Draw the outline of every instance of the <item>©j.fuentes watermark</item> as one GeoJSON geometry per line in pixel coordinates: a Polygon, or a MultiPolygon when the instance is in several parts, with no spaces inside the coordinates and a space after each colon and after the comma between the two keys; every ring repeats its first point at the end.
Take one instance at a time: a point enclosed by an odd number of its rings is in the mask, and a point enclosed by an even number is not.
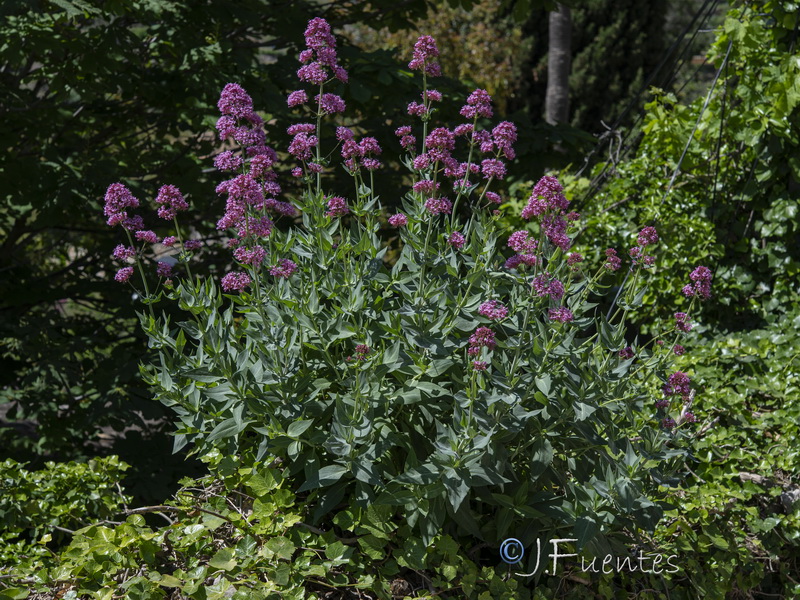
{"type": "MultiPolygon", "coordinates": [[[[600,557],[594,557],[589,561],[584,557],[580,557],[580,565],[583,572],[603,573],[607,574],[625,571],[659,574],[664,573],[674,573],[680,570],[678,566],[674,561],[678,555],[651,554],[646,556],[640,549],[638,556],[628,556],[624,557],[608,554],[600,560],[600,557]]],[[[501,559],[509,565],[520,564],[525,554],[524,547],[520,541],[514,538],[509,538],[502,543],[500,549],[501,559]]],[[[578,553],[560,553],[558,544],[565,544],[577,542],[577,538],[564,538],[549,540],[553,547],[552,552],[546,556],[552,560],[552,568],[543,571],[547,574],[556,574],[559,559],[577,557],[578,553]]],[[[541,539],[536,538],[536,563],[531,573],[514,573],[519,576],[530,577],[537,573],[542,563],[542,546],[541,539]]]]}

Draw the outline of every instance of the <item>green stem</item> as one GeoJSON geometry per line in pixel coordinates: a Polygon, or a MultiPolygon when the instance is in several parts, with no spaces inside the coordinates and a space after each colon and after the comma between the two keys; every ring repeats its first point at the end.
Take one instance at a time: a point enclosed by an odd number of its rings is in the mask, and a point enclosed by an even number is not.
{"type": "Polygon", "coordinates": [[[427,264],[427,254],[430,235],[432,228],[432,221],[435,215],[429,215],[427,226],[426,235],[423,249],[422,264],[417,289],[415,295],[415,305],[420,297],[420,293],[423,285],[427,264]]]}
{"type": "MultiPolygon", "coordinates": [[[[147,305],[151,316],[154,320],[154,312],[150,303],[151,296],[144,270],[139,257],[138,251],[135,256],[135,261],[142,280],[146,296],[148,301],[147,305]]],[[[135,248],[134,242],[129,230],[124,228],[131,247],[135,248]]]]}
{"type": "Polygon", "coordinates": [[[430,104],[427,97],[427,76],[423,68],[423,103],[425,107],[425,112],[423,116],[423,127],[422,150],[421,154],[425,154],[426,150],[426,143],[428,124],[429,114],[429,110],[430,104]]]}
{"type": "Polygon", "coordinates": [[[473,125],[472,134],[470,138],[470,146],[466,170],[457,194],[453,204],[453,211],[451,217],[451,222],[450,227],[453,231],[455,227],[455,217],[457,213],[457,209],[460,199],[464,193],[465,187],[470,171],[475,144],[474,137],[475,129],[477,126],[477,122],[478,116],[476,115],[473,121],[473,125]]]}
{"type": "MultiPolygon", "coordinates": [[[[318,101],[316,125],[317,144],[316,147],[316,164],[321,165],[321,121],[322,115],[321,102],[323,93],[324,83],[320,84],[318,101]]],[[[321,195],[321,172],[316,172],[316,188],[317,196],[321,195]]]]}
{"type": "Polygon", "coordinates": [[[184,240],[178,223],[177,216],[173,216],[173,219],[178,239],[181,246],[181,255],[185,256],[186,262],[186,269],[189,276],[190,281],[194,284],[194,279],[189,263],[189,256],[184,249],[184,240]]]}
{"type": "Polygon", "coordinates": [[[530,312],[532,303],[529,299],[526,304],[526,310],[523,321],[523,326],[520,332],[520,339],[515,351],[510,372],[512,377],[511,388],[515,385],[519,378],[516,373],[516,369],[519,357],[520,357],[525,336],[528,327],[530,312]]]}

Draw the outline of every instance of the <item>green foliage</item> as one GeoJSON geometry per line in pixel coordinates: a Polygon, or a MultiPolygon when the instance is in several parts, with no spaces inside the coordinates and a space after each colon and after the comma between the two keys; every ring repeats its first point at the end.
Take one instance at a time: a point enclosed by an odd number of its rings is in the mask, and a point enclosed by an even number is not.
{"type": "MultiPolygon", "coordinates": [[[[658,283],[646,295],[661,316],[670,319],[667,299],[676,298],[687,279],[680,266],[688,254],[715,269],[715,300],[705,306],[702,330],[718,332],[710,344],[691,345],[682,363],[701,387],[694,406],[702,424],[694,448],[693,474],[671,500],[680,507],[655,534],[659,544],[679,553],[685,566],[684,582],[692,588],[681,596],[671,587],[670,597],[724,597],[764,593],[792,597],[799,592],[791,574],[797,570],[798,512],[791,500],[796,492],[797,454],[794,443],[800,398],[798,392],[796,287],[798,174],[792,162],[797,150],[798,99],[796,49],[796,5],[785,2],[760,2],[731,10],[711,53],[721,76],[701,116],[705,96],[686,106],[670,95],[656,90],[646,116],[643,136],[635,157],[615,164],[601,192],[592,198],[587,227],[578,241],[594,245],[598,239],[624,249],[629,234],[655,218],[666,249],[658,283]],[[686,154],[669,195],[665,194],[684,148],[686,154]],[[729,43],[731,50],[726,67],[722,65],[729,43]],[[690,143],[688,136],[697,123],[699,128],[690,143]]],[[[590,185],[588,180],[566,180],[577,197],[590,185]]],[[[637,328],[653,330],[646,314],[637,328]]],[[[600,177],[601,165],[592,175],[600,177]]]]}
{"type": "MultiPolygon", "coordinates": [[[[786,386],[761,387],[758,397],[748,392],[741,380],[768,374],[786,377],[788,359],[797,368],[797,356],[775,356],[768,350],[770,331],[756,331],[741,343],[754,360],[746,364],[715,341],[699,352],[710,363],[722,355],[720,367],[730,367],[730,375],[713,384],[719,372],[701,368],[697,374],[718,404],[701,414],[705,423],[721,418],[699,435],[694,481],[683,489],[675,490],[672,500],[676,507],[652,539],[644,537],[638,546],[650,554],[676,555],[680,571],[675,575],[624,572],[606,575],[581,571],[581,561],[566,560],[563,572],[532,579],[510,574],[497,555],[495,544],[482,554],[476,540],[464,541],[439,533],[425,543],[409,523],[395,521],[386,507],[341,506],[318,528],[308,524],[315,507],[294,494],[278,463],[268,465],[254,461],[252,455],[225,455],[215,450],[203,457],[212,474],[197,480],[185,479],[174,499],[162,505],[122,510],[107,485],[99,494],[109,499],[92,507],[69,542],[53,552],[45,550],[54,522],[48,520],[48,512],[63,513],[72,503],[70,488],[47,484],[54,472],[75,467],[51,466],[48,473],[27,473],[24,480],[38,483],[49,503],[45,512],[31,513],[26,527],[37,530],[40,541],[0,558],[0,598],[27,598],[34,594],[82,598],[107,598],[123,594],[131,598],[323,598],[332,591],[360,590],[367,597],[385,599],[408,596],[475,599],[504,598],[579,599],[590,590],[616,598],[654,597],[687,600],[698,597],[723,598],[755,592],[796,595],[792,574],[797,571],[799,510],[781,500],[781,494],[798,488],[786,475],[797,470],[798,453],[793,444],[798,421],[796,410],[797,374],[789,378],[786,386]],[[759,483],[742,477],[741,471],[766,475],[759,483]],[[122,514],[124,521],[89,522],[122,514]],[[753,406],[761,413],[753,418],[753,406]]],[[[796,320],[785,328],[785,336],[797,339],[796,320]]]]}
{"type": "Polygon", "coordinates": [[[427,13],[418,18],[413,29],[402,30],[392,34],[385,28],[377,31],[371,23],[360,24],[349,29],[347,34],[354,44],[366,49],[391,49],[410,60],[412,47],[420,33],[433,36],[436,40],[443,73],[486,90],[492,97],[500,114],[506,114],[506,106],[511,95],[519,82],[519,62],[526,53],[522,45],[521,27],[512,17],[504,12],[499,3],[489,0],[472,3],[467,7],[440,0],[430,7],[427,13]]]}
{"type": "Polygon", "coordinates": [[[693,446],[694,462],[692,475],[674,496],[673,503],[680,506],[680,510],[667,514],[667,521],[657,532],[658,543],[671,547],[681,555],[687,578],[696,592],[706,598],[725,598],[732,594],[775,594],[794,598],[800,591],[794,574],[800,564],[800,489],[797,479],[800,462],[796,441],[800,433],[800,313],[795,306],[784,318],[775,320],[768,328],[752,330],[735,336],[721,337],[693,348],[691,354],[681,359],[686,365],[691,364],[703,393],[696,409],[703,425],[693,446]]]}
{"type": "MultiPolygon", "coordinates": [[[[191,481],[166,505],[129,510],[115,486],[125,466],[113,460],[81,465],[52,465],[37,474],[9,461],[0,465],[0,597],[130,598],[320,598],[354,589],[377,599],[414,594],[445,598],[518,598],[651,597],[677,599],[797,595],[800,519],[797,498],[800,315],[795,306],[797,169],[793,169],[797,126],[797,66],[793,50],[796,16],[788,3],[767,2],[733,12],[715,48],[720,60],[733,39],[732,53],[672,190],[662,205],[663,193],[703,103],[685,107],[664,93],[650,103],[644,140],[637,158],[620,164],[579,239],[591,265],[606,245],[625,248],[640,225],[660,217],[657,277],[640,270],[621,294],[624,318],[608,327],[588,301],[600,303],[611,281],[569,271],[560,252],[542,243],[541,264],[567,283],[566,303],[577,315],[574,323],[556,324],[545,319],[552,304],[529,294],[531,273],[499,268],[503,225],[475,206],[461,254],[443,243],[450,230],[423,213],[412,193],[403,200],[411,221],[398,263],[387,263],[377,236],[377,187],[363,180],[351,205],[351,219],[324,220],[324,194],[307,193],[299,203],[308,218],[274,232],[271,253],[296,259],[301,269],[292,280],[263,279],[260,293],[222,294],[213,278],[185,281],[160,296],[168,315],[142,317],[157,364],[144,375],[178,417],[177,445],[197,443],[214,476],[191,481]],[[700,421],[688,438],[657,433],[651,404],[668,359],[633,328],[662,336],[650,317],[673,312],[687,273],[686,255],[695,263],[721,263],[702,329],[722,329],[708,344],[693,344],[678,364],[699,387],[694,407],[700,421]],[[497,542],[511,534],[530,542],[554,534],[581,538],[584,553],[627,555],[634,540],[648,551],[678,555],[681,571],[675,575],[581,574],[574,562],[570,574],[523,579],[498,566],[497,542]],[[470,370],[466,340],[478,325],[491,325],[499,338],[485,374],[470,370]],[[482,299],[499,298],[512,308],[511,318],[494,325],[475,312],[482,299]],[[668,475],[682,463],[685,442],[692,443],[691,476],[678,488],[668,475]],[[615,352],[631,342],[637,353],[634,361],[619,360],[615,352]],[[364,360],[347,360],[359,342],[371,347],[364,360]],[[80,528],[63,548],[66,530],[80,528]]],[[[15,360],[24,360],[27,343],[41,347],[37,368],[44,368],[50,355],[43,337],[17,341],[15,360]]],[[[74,341],[85,375],[104,355],[74,341]]],[[[49,390],[32,368],[25,384],[31,401],[49,390]]],[[[125,353],[119,350],[101,364],[110,379],[125,353]]],[[[77,332],[88,337],[94,321],[86,317],[77,332]]],[[[568,180],[575,196],[589,181],[568,180]]],[[[65,365],[54,361],[51,373],[54,382],[65,365]]]]}
{"type": "MultiPolygon", "coordinates": [[[[157,398],[177,414],[176,449],[192,443],[194,451],[253,452],[257,460],[275,456],[294,490],[308,496],[317,523],[342,503],[363,509],[371,506],[408,521],[428,544],[440,532],[498,542],[513,530],[525,541],[569,527],[582,547],[620,545],[607,534],[654,528],[662,513],[657,491],[681,465],[683,430],[662,432],[660,422],[671,415],[681,424],[680,405],[656,412],[650,400],[666,378],[671,350],[624,338],[626,316],[642,307],[650,271],[640,263],[620,291],[617,313],[605,318],[589,298],[604,295],[609,287],[602,264],[594,275],[573,264],[545,226],[513,235],[529,236],[528,267],[507,267],[496,218],[486,197],[493,177],[456,195],[453,208],[441,216],[426,208],[428,194],[411,190],[401,200],[408,224],[399,230],[403,248],[393,266],[384,261],[387,248],[377,235],[381,205],[370,172],[350,169],[355,195],[346,218],[332,217],[320,174],[301,178],[307,188],[293,201],[303,216],[260,237],[242,228],[237,235],[237,251],[267,247],[269,269],[242,261],[239,274],[253,284],[247,292],[222,294],[213,276],[182,277],[180,283],[146,296],[141,323],[159,360],[141,371],[157,398]],[[153,305],[163,298],[179,305],[183,320],[157,314],[153,305]],[[507,306],[509,314],[491,318],[479,308],[489,299],[507,306]],[[297,273],[283,278],[273,267],[289,259],[297,262],[297,273]],[[638,362],[617,355],[625,346],[633,346],[638,362]],[[547,294],[542,281],[561,291],[547,294]],[[450,243],[456,233],[463,236],[463,244],[450,243]]],[[[568,227],[555,180],[537,195],[551,203],[542,219],[568,227]]],[[[440,160],[415,168],[412,154],[403,159],[415,181],[445,178],[440,160]]],[[[264,219],[267,208],[244,202],[240,219],[264,219]]],[[[329,126],[321,114],[313,113],[319,138],[329,126]]],[[[467,162],[476,161],[477,143],[468,141],[467,162]]],[[[330,166],[319,145],[315,162],[330,166]]],[[[250,178],[247,161],[238,178],[250,178]]],[[[228,210],[241,200],[231,194],[228,210]]],[[[434,125],[423,118],[422,131],[434,125]]]]}
{"type": "Polygon", "coordinates": [[[665,50],[664,29],[669,2],[631,0],[623,1],[600,0],[587,3],[573,13],[573,46],[575,50],[570,77],[570,94],[573,108],[570,112],[570,122],[575,126],[594,133],[602,132],[602,121],[609,125],[618,118],[642,87],[646,78],[655,70],[665,50]]]}
{"type": "Polygon", "coordinates": [[[256,463],[251,467],[238,466],[231,458],[214,452],[204,457],[214,474],[199,480],[187,480],[171,504],[137,509],[120,524],[93,524],[76,531],[71,543],[55,555],[43,555],[41,564],[24,557],[0,581],[0,599],[26,598],[31,594],[59,594],[66,598],[89,598],[108,599],[121,594],[133,599],[177,597],[207,600],[211,598],[323,599],[330,590],[358,589],[374,597],[389,600],[397,591],[419,586],[421,572],[429,589],[444,592],[443,598],[486,598],[488,593],[530,598],[517,580],[504,581],[502,570],[478,565],[449,536],[437,535],[426,545],[411,534],[411,526],[386,521],[387,512],[376,508],[339,510],[325,532],[303,522],[309,509],[292,494],[278,469],[256,463]],[[159,512],[171,522],[154,529],[140,513],[159,512]]]}
{"type": "Polygon", "coordinates": [[[38,471],[28,471],[12,459],[0,463],[0,564],[12,564],[17,557],[29,556],[33,564],[47,556],[46,546],[51,540],[55,543],[65,540],[65,532],[85,524],[88,520],[108,518],[116,514],[129,498],[121,493],[119,482],[128,465],[119,461],[117,456],[93,460],[86,463],[47,463],[46,468],[38,471]]]}
{"type": "MultiPolygon", "coordinates": [[[[680,266],[689,255],[695,263],[715,265],[715,303],[705,311],[707,322],[722,331],[763,325],[774,314],[781,314],[795,299],[798,268],[796,207],[800,190],[800,171],[796,160],[800,117],[800,69],[794,51],[796,8],[792,2],[766,2],[731,10],[709,56],[720,70],[720,80],[711,92],[708,107],[702,112],[705,97],[683,106],[671,95],[656,90],[647,108],[642,140],[634,157],[614,165],[602,190],[592,197],[585,228],[577,242],[594,245],[599,239],[615,247],[625,247],[627,237],[641,224],[656,221],[667,250],[658,288],[649,292],[655,301],[675,298],[686,281],[680,266]],[[675,185],[667,192],[674,170],[679,169],[675,185]],[[732,48],[726,65],[722,65],[730,42],[732,48]],[[682,163],[678,164],[684,149],[688,149],[682,163]],[[688,139],[697,123],[695,138],[688,139]]],[[[578,198],[589,185],[588,179],[571,180],[567,186],[578,198]]],[[[651,304],[663,318],[670,312],[668,302],[658,301],[651,304]]],[[[592,175],[600,178],[601,164],[592,175]]]]}

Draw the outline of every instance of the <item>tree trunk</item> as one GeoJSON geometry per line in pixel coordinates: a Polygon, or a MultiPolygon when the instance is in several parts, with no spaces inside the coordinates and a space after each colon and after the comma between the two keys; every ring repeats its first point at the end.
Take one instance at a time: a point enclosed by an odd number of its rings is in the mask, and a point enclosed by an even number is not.
{"type": "Polygon", "coordinates": [[[550,124],[564,123],[568,121],[569,115],[569,76],[571,68],[571,13],[569,7],[559,4],[558,10],[550,12],[548,38],[549,46],[548,55],[547,84],[545,106],[545,120],[550,124]]]}

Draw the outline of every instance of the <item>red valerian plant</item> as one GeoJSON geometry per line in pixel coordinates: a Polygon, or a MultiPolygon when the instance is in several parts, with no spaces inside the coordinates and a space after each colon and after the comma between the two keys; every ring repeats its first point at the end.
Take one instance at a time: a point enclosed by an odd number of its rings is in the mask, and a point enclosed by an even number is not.
{"type": "MultiPolygon", "coordinates": [[[[655,527],[661,515],[657,488],[680,463],[682,431],[694,418],[688,408],[695,397],[687,374],[668,371],[679,337],[689,330],[689,314],[677,313],[675,326],[648,343],[626,338],[628,315],[641,306],[659,238],[654,226],[642,228],[630,252],[629,271],[606,319],[591,301],[614,284],[623,259],[611,248],[592,274],[580,253],[569,252],[577,219],[556,177],[540,178],[521,214],[532,225],[517,232],[500,232],[498,214],[507,160],[513,160],[517,129],[508,121],[492,124],[491,97],[482,89],[470,94],[459,114],[467,121],[449,127],[432,125],[433,104],[445,100],[428,82],[440,74],[435,40],[425,35],[417,42],[410,68],[421,73],[422,94],[408,105],[410,121],[396,127],[412,182],[391,216],[385,215],[373,184],[383,167],[381,145],[363,131],[336,125],[346,101],[328,89],[333,80],[347,81],[329,25],[321,18],[309,22],[297,77],[310,88],[291,91],[286,102],[308,118],[289,127],[288,164],[280,164],[249,95],[237,84],[227,84],[220,95],[217,131],[225,146],[213,162],[227,178],[216,187],[225,207],[216,228],[227,233],[233,266],[220,279],[192,275],[188,268],[199,241],[183,239],[175,215],[189,206],[175,186],[163,186],[156,199],[159,216],[175,223],[174,235],[160,240],[133,211],[142,205],[121,183],[110,185],[104,206],[109,225],[122,227],[128,241],[113,252],[122,267],[115,278],[132,284],[134,267],[139,269],[149,314],[140,317],[159,361],[141,370],[159,400],[176,411],[176,447],[191,443],[199,453],[214,448],[278,465],[315,506],[318,520],[343,502],[398,512],[427,539],[442,531],[497,542],[512,531],[526,543],[539,533],[572,528],[580,546],[601,543],[606,532],[655,527]],[[152,289],[147,248],[158,242],[180,248],[176,270],[159,265],[154,275],[173,284],[152,289]],[[377,232],[387,218],[402,240],[402,251],[391,266],[377,232]],[[354,184],[351,190],[327,189],[325,181],[337,153],[354,184]],[[176,324],[152,310],[158,300],[176,301],[187,317],[176,324]],[[303,194],[283,199],[279,180],[287,175],[301,180],[303,194]],[[675,333],[675,343],[665,348],[658,338],[675,333]]],[[[710,270],[698,266],[686,294],[700,301],[709,296],[710,270]]]]}

